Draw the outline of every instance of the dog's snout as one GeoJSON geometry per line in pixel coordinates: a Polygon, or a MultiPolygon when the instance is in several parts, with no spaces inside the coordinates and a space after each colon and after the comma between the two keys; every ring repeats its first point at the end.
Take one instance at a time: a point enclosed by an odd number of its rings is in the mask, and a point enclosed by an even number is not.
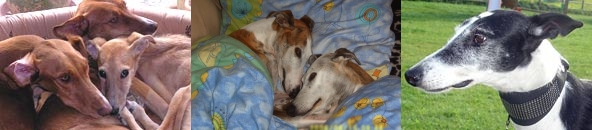
{"type": "Polygon", "coordinates": [[[299,85],[297,86],[295,87],[297,88],[291,89],[293,90],[289,93],[289,97],[293,99],[295,99],[301,89],[301,86],[299,85]]]}
{"type": "Polygon", "coordinates": [[[144,23],[145,25],[144,29],[145,28],[144,32],[139,32],[145,35],[148,35],[153,33],[157,30],[158,26],[157,22],[154,21],[150,19],[144,17],[140,17],[144,23]]]}
{"type": "Polygon", "coordinates": [[[118,107],[114,106],[113,106],[112,110],[110,112],[111,115],[119,115],[119,111],[118,107]]]}
{"type": "Polygon", "coordinates": [[[286,114],[292,117],[295,117],[297,115],[295,106],[291,103],[285,108],[284,112],[285,110],[286,114]]]}
{"type": "Polygon", "coordinates": [[[154,22],[150,23],[149,23],[147,28],[148,28],[149,31],[154,32],[157,30],[158,26],[158,24],[154,22]]]}
{"type": "Polygon", "coordinates": [[[416,67],[418,68],[413,68],[409,70],[405,73],[405,78],[408,83],[413,86],[418,86],[420,81],[422,80],[423,76],[423,69],[420,67],[416,67]]]}
{"type": "Polygon", "coordinates": [[[98,111],[98,113],[102,116],[104,116],[112,113],[113,109],[110,107],[102,107],[104,108],[100,108],[98,111]]]}

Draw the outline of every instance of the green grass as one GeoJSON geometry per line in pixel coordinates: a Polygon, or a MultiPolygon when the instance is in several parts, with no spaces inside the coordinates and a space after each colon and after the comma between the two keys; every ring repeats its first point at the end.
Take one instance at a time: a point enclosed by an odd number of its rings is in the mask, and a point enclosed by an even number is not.
{"type": "MultiPolygon", "coordinates": [[[[497,91],[489,87],[478,85],[462,90],[455,90],[442,94],[427,94],[420,90],[413,88],[404,81],[402,87],[403,91],[402,100],[402,128],[412,130],[460,129],[465,130],[486,130],[490,129],[494,130],[505,129],[505,123],[508,116],[499,98],[497,91]]],[[[460,5],[441,3],[401,1],[402,13],[402,67],[404,72],[413,65],[426,56],[443,46],[449,38],[453,35],[455,26],[459,24],[464,20],[485,11],[486,6],[460,5]]],[[[592,44],[590,34],[592,34],[592,17],[580,15],[569,15],[575,19],[584,22],[584,27],[574,31],[566,37],[559,37],[551,41],[554,46],[570,63],[570,71],[580,78],[592,79],[592,53],[588,53],[592,48],[592,44]]],[[[536,13],[530,12],[523,12],[528,15],[533,15],[536,13]]]]}

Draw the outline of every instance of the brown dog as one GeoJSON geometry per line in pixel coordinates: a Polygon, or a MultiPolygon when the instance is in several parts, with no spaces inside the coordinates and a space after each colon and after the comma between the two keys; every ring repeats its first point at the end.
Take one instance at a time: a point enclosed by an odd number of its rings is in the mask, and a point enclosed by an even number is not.
{"type": "MultiPolygon", "coordinates": [[[[148,107],[157,111],[153,111],[162,119],[166,118],[164,116],[167,112],[161,110],[167,110],[168,104],[176,108],[179,103],[172,104],[172,98],[179,88],[184,87],[190,84],[190,38],[183,35],[170,35],[154,37],[137,33],[133,33],[128,38],[119,38],[106,41],[99,39],[93,39],[94,44],[89,45],[88,52],[93,59],[98,59],[99,75],[101,78],[101,85],[105,92],[107,98],[115,110],[123,111],[127,102],[126,98],[129,92],[134,77],[138,77],[143,81],[163,99],[166,103],[153,103],[154,99],[144,97],[148,107]]],[[[189,99],[181,104],[185,104],[183,108],[188,105],[189,99]]],[[[175,113],[181,113],[176,110],[175,113]]],[[[187,90],[187,94],[191,93],[187,90]]],[[[139,92],[144,94],[147,92],[139,92]]]]}
{"type": "Polygon", "coordinates": [[[155,32],[157,28],[157,23],[149,19],[133,14],[127,9],[126,4],[123,0],[85,0],[81,3],[80,3],[76,12],[73,17],[61,25],[54,27],[53,32],[56,37],[64,39],[67,34],[84,36],[85,39],[91,39],[97,37],[101,37],[107,39],[111,39],[123,36],[127,36],[133,32],[138,32],[144,34],[151,34],[155,32]]]}
{"type": "MultiPolygon", "coordinates": [[[[72,43],[58,39],[44,40],[38,36],[28,35],[23,35],[10,38],[0,42],[0,61],[1,59],[0,68],[3,68],[3,73],[0,73],[0,82],[1,86],[7,86],[10,88],[20,90],[13,90],[15,93],[3,95],[4,93],[12,91],[4,88],[0,89],[3,94],[0,103],[3,106],[12,106],[0,112],[2,117],[9,116],[11,117],[1,118],[0,120],[5,119],[15,120],[35,113],[34,109],[32,91],[28,87],[26,92],[21,91],[20,87],[25,87],[31,85],[34,90],[42,89],[56,94],[60,100],[64,102],[67,106],[71,107],[81,113],[95,118],[107,114],[111,111],[111,107],[95,86],[90,81],[88,73],[88,65],[85,58],[80,55],[73,47],[84,48],[84,44],[79,37],[68,37],[72,43]],[[19,106],[27,106],[22,108],[19,113],[11,113],[11,109],[19,106]],[[14,102],[15,98],[19,98],[24,103],[10,104],[4,104],[10,102],[14,102]],[[9,97],[5,95],[13,95],[21,97],[9,97]],[[9,115],[20,114],[16,116],[9,115]]],[[[28,121],[9,123],[0,123],[7,126],[12,126],[20,124],[26,124],[28,128],[35,125],[27,123],[35,120],[30,118],[28,121]]],[[[10,129],[17,129],[20,127],[10,127],[10,129]]]]}

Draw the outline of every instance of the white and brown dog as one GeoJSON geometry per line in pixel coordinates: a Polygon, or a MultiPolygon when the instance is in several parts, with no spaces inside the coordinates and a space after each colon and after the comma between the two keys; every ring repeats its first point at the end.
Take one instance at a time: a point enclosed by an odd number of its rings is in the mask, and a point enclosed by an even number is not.
{"type": "Polygon", "coordinates": [[[259,56],[267,66],[272,78],[275,87],[279,76],[283,90],[293,98],[297,95],[302,85],[301,79],[304,67],[307,59],[312,53],[311,45],[312,43],[312,29],[315,22],[306,15],[299,19],[295,19],[290,10],[283,10],[285,11],[271,12],[266,19],[259,20],[245,26],[229,35],[245,44],[259,56]]]}
{"type": "Polygon", "coordinates": [[[350,51],[344,48],[339,48],[334,53],[330,53],[322,55],[311,55],[307,63],[311,64],[310,67],[302,78],[303,83],[304,83],[301,91],[292,102],[283,108],[288,117],[280,113],[276,115],[297,127],[305,127],[313,124],[324,123],[330,116],[338,105],[347,97],[352,94],[365,85],[375,80],[359,66],[360,63],[356,56],[350,51]],[[356,63],[352,62],[353,59],[356,63]]]}

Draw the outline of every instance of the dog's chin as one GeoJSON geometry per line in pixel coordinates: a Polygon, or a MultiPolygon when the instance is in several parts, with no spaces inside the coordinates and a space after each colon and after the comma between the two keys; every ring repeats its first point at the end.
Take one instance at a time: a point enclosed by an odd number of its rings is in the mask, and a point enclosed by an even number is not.
{"type": "Polygon", "coordinates": [[[459,88],[464,88],[468,86],[474,81],[472,80],[467,80],[463,81],[459,83],[453,85],[450,87],[459,88]]]}
{"type": "Polygon", "coordinates": [[[420,88],[423,90],[428,93],[441,93],[449,91],[449,90],[454,88],[459,89],[465,88],[470,86],[473,81],[474,80],[466,80],[459,83],[449,86],[445,87],[433,88],[420,88]]]}
{"type": "Polygon", "coordinates": [[[442,88],[434,88],[436,89],[432,88],[430,89],[422,88],[422,90],[428,93],[442,93],[447,91],[451,88],[449,87],[446,87],[442,88]]]}

